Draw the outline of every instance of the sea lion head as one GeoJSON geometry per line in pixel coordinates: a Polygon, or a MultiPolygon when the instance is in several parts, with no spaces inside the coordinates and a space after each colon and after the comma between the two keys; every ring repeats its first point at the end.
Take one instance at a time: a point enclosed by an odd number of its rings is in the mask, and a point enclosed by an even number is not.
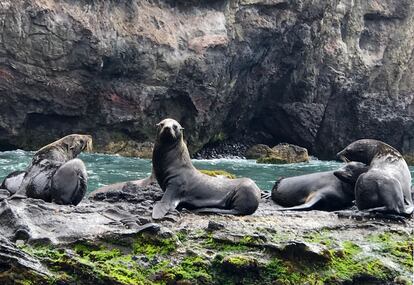
{"type": "Polygon", "coordinates": [[[74,158],[78,156],[82,151],[91,152],[93,147],[92,140],[92,136],[88,135],[72,134],[61,139],[62,143],[66,145],[71,152],[74,158]]]}
{"type": "Polygon", "coordinates": [[[354,161],[358,161],[366,164],[370,164],[372,160],[376,155],[378,153],[378,149],[381,144],[385,144],[377,140],[369,139],[362,139],[354,142],[350,144],[336,155],[338,158],[345,162],[354,161]]]}
{"type": "Polygon", "coordinates": [[[366,172],[369,168],[369,166],[363,163],[353,161],[355,162],[350,162],[346,164],[346,165],[335,171],[334,170],[334,175],[339,179],[344,182],[351,184],[355,184],[357,180],[361,174],[366,172]]]}
{"type": "Polygon", "coordinates": [[[177,121],[173,119],[168,118],[163,120],[157,124],[158,129],[157,130],[157,142],[158,142],[162,144],[173,144],[182,140],[183,138],[183,131],[184,129],[177,121]]]}

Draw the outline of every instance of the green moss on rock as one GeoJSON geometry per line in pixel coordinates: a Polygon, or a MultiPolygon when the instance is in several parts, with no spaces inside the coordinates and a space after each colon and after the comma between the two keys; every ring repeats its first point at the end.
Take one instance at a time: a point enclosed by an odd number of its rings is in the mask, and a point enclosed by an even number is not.
{"type": "Polygon", "coordinates": [[[231,179],[237,178],[236,177],[235,175],[223,170],[198,170],[202,173],[213,177],[223,176],[228,178],[231,179]]]}
{"type": "Polygon", "coordinates": [[[222,263],[223,267],[228,270],[232,271],[237,272],[240,270],[256,270],[258,266],[258,260],[250,256],[242,255],[230,255],[223,258],[222,263]]]}
{"type": "Polygon", "coordinates": [[[152,235],[145,234],[138,237],[135,241],[133,245],[133,252],[136,254],[142,254],[146,256],[151,258],[158,255],[166,255],[170,253],[176,249],[178,240],[174,238],[160,238],[156,236],[152,235]]]}
{"type": "Polygon", "coordinates": [[[378,245],[375,250],[381,254],[386,255],[391,255],[394,261],[402,266],[407,270],[411,270],[413,267],[413,260],[414,242],[413,238],[409,234],[385,233],[379,233],[377,234],[373,234],[367,237],[367,240],[378,245]]]}
{"type": "Polygon", "coordinates": [[[184,281],[190,282],[188,284],[200,283],[203,284],[211,284],[213,280],[210,270],[211,266],[210,262],[203,258],[198,256],[190,256],[184,258],[179,264],[171,268],[166,268],[163,273],[167,277],[165,281],[173,282],[177,283],[179,280],[181,284],[185,284],[184,281]]]}
{"type": "MultiPolygon", "coordinates": [[[[181,231],[178,235],[162,236],[147,234],[140,234],[133,236],[126,242],[121,239],[110,242],[106,240],[92,244],[88,242],[79,242],[64,247],[42,246],[23,246],[26,252],[40,259],[54,275],[50,280],[35,284],[53,284],[57,282],[87,284],[216,284],[224,285],[229,284],[279,284],[283,285],[298,284],[342,284],[351,282],[358,283],[358,278],[368,278],[373,282],[390,282],[400,275],[384,264],[379,256],[391,254],[396,264],[401,264],[408,272],[412,265],[412,255],[413,243],[408,234],[384,233],[375,233],[362,240],[362,244],[374,245],[373,250],[381,255],[370,255],[358,241],[339,241],[329,229],[307,233],[306,242],[311,244],[322,245],[327,248],[329,258],[316,261],[302,256],[283,255],[283,246],[278,250],[268,248],[258,236],[242,236],[238,239],[220,239],[224,236],[200,230],[198,231],[181,231]]],[[[22,279],[20,284],[26,284],[26,279],[22,279]]],[[[282,242],[286,242],[285,238],[279,237],[282,242]]]]}

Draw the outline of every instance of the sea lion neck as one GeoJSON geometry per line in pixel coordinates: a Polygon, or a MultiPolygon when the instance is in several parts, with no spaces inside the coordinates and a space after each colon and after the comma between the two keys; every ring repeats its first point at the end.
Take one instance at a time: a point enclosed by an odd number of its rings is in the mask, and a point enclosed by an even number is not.
{"type": "Polygon", "coordinates": [[[176,176],[177,172],[183,169],[191,169],[195,167],[191,164],[191,159],[187,148],[182,138],[172,143],[168,143],[168,144],[157,141],[154,146],[153,155],[152,159],[153,167],[155,173],[159,184],[164,189],[166,184],[171,178],[176,176]]]}
{"type": "Polygon", "coordinates": [[[360,161],[362,162],[369,165],[376,158],[382,157],[390,154],[398,158],[402,157],[400,153],[393,147],[383,142],[376,140],[366,140],[367,142],[367,146],[365,158],[365,161],[360,161]]]}
{"type": "Polygon", "coordinates": [[[42,160],[46,159],[56,161],[64,162],[73,158],[73,154],[68,152],[68,150],[60,145],[52,143],[36,152],[33,158],[32,162],[35,164],[42,160]]]}

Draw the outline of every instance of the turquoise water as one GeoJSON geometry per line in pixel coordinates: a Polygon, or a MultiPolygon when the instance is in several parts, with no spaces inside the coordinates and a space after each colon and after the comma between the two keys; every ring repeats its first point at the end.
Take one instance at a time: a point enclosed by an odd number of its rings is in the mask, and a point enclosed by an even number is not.
{"type": "MultiPolygon", "coordinates": [[[[254,180],[262,190],[271,190],[275,180],[280,177],[287,177],[336,169],[340,167],[342,163],[334,161],[328,161],[312,160],[308,163],[304,163],[281,165],[275,165],[257,164],[254,160],[234,159],[216,159],[214,160],[193,160],[194,165],[199,169],[205,169],[214,170],[218,169],[225,170],[239,177],[248,177],[254,180]]],[[[128,158],[114,155],[96,154],[81,154],[79,158],[85,162],[89,176],[89,191],[92,191],[100,187],[117,182],[133,180],[144,178],[150,175],[151,171],[151,161],[149,160],[134,158],[128,158]]],[[[9,173],[16,170],[23,170],[30,162],[33,152],[29,152],[19,150],[15,151],[0,152],[0,179],[2,179],[9,173]]],[[[410,167],[413,178],[414,176],[414,167],[410,167]]]]}

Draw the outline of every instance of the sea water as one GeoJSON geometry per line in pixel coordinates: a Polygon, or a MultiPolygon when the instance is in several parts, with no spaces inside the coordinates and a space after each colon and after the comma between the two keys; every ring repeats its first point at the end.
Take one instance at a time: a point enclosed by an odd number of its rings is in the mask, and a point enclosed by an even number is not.
{"type": "MultiPolygon", "coordinates": [[[[254,180],[261,189],[267,191],[271,190],[276,180],[282,177],[288,177],[317,172],[333,170],[341,167],[343,163],[335,161],[324,161],[313,159],[307,163],[300,163],[279,165],[263,164],[256,163],[255,160],[237,159],[214,159],[212,160],[193,160],[195,167],[199,169],[214,170],[225,170],[239,177],[248,177],[254,180]]],[[[87,168],[89,178],[88,183],[88,190],[89,192],[103,186],[118,182],[141,179],[147,177],[151,174],[151,160],[125,157],[114,155],[83,153],[78,157],[84,161],[87,168]]],[[[30,162],[34,152],[17,150],[13,151],[0,152],[0,179],[2,180],[8,174],[17,170],[24,170],[30,162]]],[[[414,184],[414,166],[410,167],[414,184]]]]}

